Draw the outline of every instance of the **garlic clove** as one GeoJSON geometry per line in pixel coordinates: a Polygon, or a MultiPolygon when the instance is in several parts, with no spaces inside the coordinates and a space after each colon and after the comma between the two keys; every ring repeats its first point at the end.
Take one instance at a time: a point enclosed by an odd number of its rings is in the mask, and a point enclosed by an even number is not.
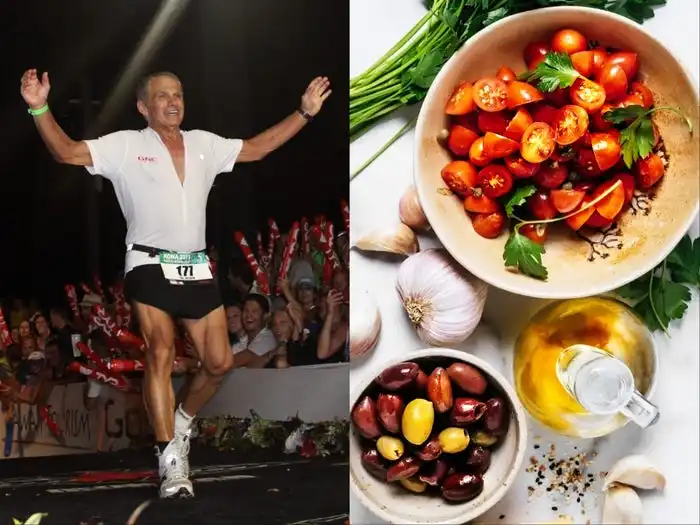
{"type": "Polygon", "coordinates": [[[373,298],[366,292],[359,290],[357,286],[351,286],[350,293],[350,323],[349,346],[350,356],[351,360],[356,359],[370,352],[376,345],[378,341],[381,329],[381,318],[379,310],[373,298]]]}
{"type": "Polygon", "coordinates": [[[418,241],[415,232],[403,223],[399,223],[391,229],[379,230],[374,231],[360,238],[354,245],[357,248],[364,251],[384,252],[403,255],[410,255],[418,252],[419,248],[418,241]]]}
{"type": "Polygon", "coordinates": [[[639,496],[633,488],[623,485],[616,485],[610,487],[605,493],[602,514],[602,524],[605,525],[635,525],[643,523],[642,512],[642,502],[639,496]]]}
{"type": "Polygon", "coordinates": [[[404,193],[401,198],[399,204],[399,216],[402,223],[416,230],[429,230],[430,226],[420,204],[415,186],[411,185],[404,193]]]}
{"type": "Polygon", "coordinates": [[[603,490],[607,490],[615,483],[619,483],[640,489],[649,490],[657,489],[662,491],[665,487],[666,481],[665,477],[646,456],[637,454],[624,457],[615,463],[608,473],[603,484],[603,490]]]}

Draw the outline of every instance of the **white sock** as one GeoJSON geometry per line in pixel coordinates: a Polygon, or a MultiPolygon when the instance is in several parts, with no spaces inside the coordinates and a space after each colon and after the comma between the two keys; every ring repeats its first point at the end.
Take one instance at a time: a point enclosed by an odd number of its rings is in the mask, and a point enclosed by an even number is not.
{"type": "Polygon", "coordinates": [[[185,434],[189,432],[193,421],[194,417],[187,414],[184,410],[181,403],[175,411],[174,425],[174,429],[176,433],[185,434]]]}

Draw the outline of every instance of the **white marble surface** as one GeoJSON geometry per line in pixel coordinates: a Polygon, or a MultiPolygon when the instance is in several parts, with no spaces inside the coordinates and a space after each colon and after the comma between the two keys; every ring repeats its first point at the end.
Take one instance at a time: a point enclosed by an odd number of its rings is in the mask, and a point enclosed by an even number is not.
{"type": "MultiPolygon", "coordinates": [[[[662,493],[642,494],[645,523],[700,524],[698,497],[700,492],[699,423],[699,392],[700,315],[698,298],[696,294],[684,320],[672,327],[670,340],[661,335],[656,337],[660,363],[659,387],[654,398],[662,413],[659,423],[645,432],[631,426],[595,442],[556,437],[530,420],[530,445],[528,457],[534,452],[534,436],[540,436],[539,444],[557,443],[560,454],[577,446],[579,451],[594,449],[599,453],[591,468],[593,472],[606,471],[619,458],[630,453],[644,453],[660,466],[667,478],[667,489],[662,493]]],[[[396,223],[399,197],[412,182],[413,136],[410,132],[351,183],[352,228],[351,235],[354,239],[372,229],[396,223]]],[[[394,287],[398,264],[352,252],[352,285],[371,292],[379,304],[384,326],[379,344],[370,357],[352,366],[350,381],[351,391],[369,369],[392,357],[424,346],[415,334],[404,314],[394,287]]],[[[425,12],[419,0],[351,0],[351,76],[360,73],[395,43],[425,12]]],[[[461,347],[502,366],[510,378],[513,338],[532,313],[546,302],[515,296],[491,288],[482,325],[461,347]]],[[[582,504],[572,503],[567,506],[545,495],[528,498],[527,486],[532,484],[532,476],[523,470],[515,485],[500,504],[478,521],[489,523],[543,523],[563,514],[573,517],[575,523],[600,523],[600,499],[588,493],[582,504]]],[[[656,17],[644,26],[667,45],[695,77],[699,79],[699,2],[695,0],[669,0],[668,5],[657,11],[656,17]]],[[[365,160],[418,110],[413,108],[379,126],[351,145],[351,171],[365,160]]],[[[360,525],[381,522],[363,508],[351,492],[351,524],[360,525]]],[[[438,241],[430,236],[421,238],[422,247],[439,246],[438,241]]],[[[698,235],[697,220],[691,232],[694,237],[698,235]]]]}

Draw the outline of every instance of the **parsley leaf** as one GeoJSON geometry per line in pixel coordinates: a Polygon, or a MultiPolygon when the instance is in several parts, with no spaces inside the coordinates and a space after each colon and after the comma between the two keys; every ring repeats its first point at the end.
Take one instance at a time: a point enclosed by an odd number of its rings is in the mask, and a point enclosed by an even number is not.
{"type": "Polygon", "coordinates": [[[527,82],[538,81],[538,90],[545,92],[552,92],[559,88],[564,88],[569,87],[581,76],[575,68],[568,54],[564,53],[559,53],[549,51],[546,55],[544,60],[538,64],[536,68],[521,74],[518,78],[527,82]]]}
{"type": "Polygon", "coordinates": [[[603,119],[614,124],[623,124],[628,120],[635,119],[646,116],[648,112],[643,106],[637,105],[631,105],[626,107],[614,109],[607,111],[603,114],[603,119]]]}
{"type": "Polygon", "coordinates": [[[533,185],[529,185],[518,188],[515,191],[508,200],[505,205],[505,211],[508,217],[513,217],[514,208],[525,204],[527,198],[533,195],[536,191],[536,187],[533,185]]]}
{"type": "Polygon", "coordinates": [[[689,236],[685,235],[667,258],[667,265],[675,282],[686,283],[695,286],[700,287],[700,237],[692,241],[689,236]]]}
{"type": "Polygon", "coordinates": [[[545,252],[544,246],[533,241],[518,232],[517,226],[511,233],[504,247],[503,257],[506,267],[514,267],[524,274],[536,278],[543,280],[547,279],[548,274],[547,270],[542,263],[542,256],[545,252]]]}

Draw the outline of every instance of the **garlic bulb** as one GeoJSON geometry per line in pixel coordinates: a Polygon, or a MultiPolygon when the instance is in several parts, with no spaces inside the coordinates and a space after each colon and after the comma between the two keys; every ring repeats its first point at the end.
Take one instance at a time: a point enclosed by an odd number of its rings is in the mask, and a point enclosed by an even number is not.
{"type": "Polygon", "coordinates": [[[409,227],[404,224],[400,223],[390,229],[380,230],[374,231],[364,236],[357,241],[354,246],[359,249],[365,251],[370,251],[385,252],[403,255],[409,255],[417,252],[419,248],[417,238],[415,232],[409,227]]]}
{"type": "Polygon", "coordinates": [[[425,343],[436,346],[448,346],[463,342],[476,328],[481,318],[487,294],[487,285],[467,272],[454,261],[444,249],[429,249],[411,256],[402,263],[399,269],[397,281],[397,289],[409,318],[416,328],[419,338],[425,343]]]}
{"type": "Polygon", "coordinates": [[[378,341],[381,328],[381,317],[379,311],[375,302],[367,292],[360,291],[357,286],[350,286],[350,312],[349,349],[351,359],[359,358],[373,349],[378,341]]]}
{"type": "Polygon", "coordinates": [[[603,483],[603,490],[607,490],[612,484],[619,483],[640,489],[649,490],[655,489],[662,490],[665,488],[666,480],[664,476],[651,462],[646,456],[636,454],[627,456],[617,461],[609,471],[603,483]]]}
{"type": "Polygon", "coordinates": [[[401,198],[399,204],[399,214],[401,222],[413,229],[418,230],[428,230],[430,226],[420,204],[415,186],[411,185],[404,193],[401,198]]]}
{"type": "Polygon", "coordinates": [[[643,524],[642,511],[642,503],[640,498],[633,488],[623,485],[617,485],[608,489],[605,494],[604,498],[602,514],[602,524],[618,525],[622,524],[629,525],[643,524]]]}

